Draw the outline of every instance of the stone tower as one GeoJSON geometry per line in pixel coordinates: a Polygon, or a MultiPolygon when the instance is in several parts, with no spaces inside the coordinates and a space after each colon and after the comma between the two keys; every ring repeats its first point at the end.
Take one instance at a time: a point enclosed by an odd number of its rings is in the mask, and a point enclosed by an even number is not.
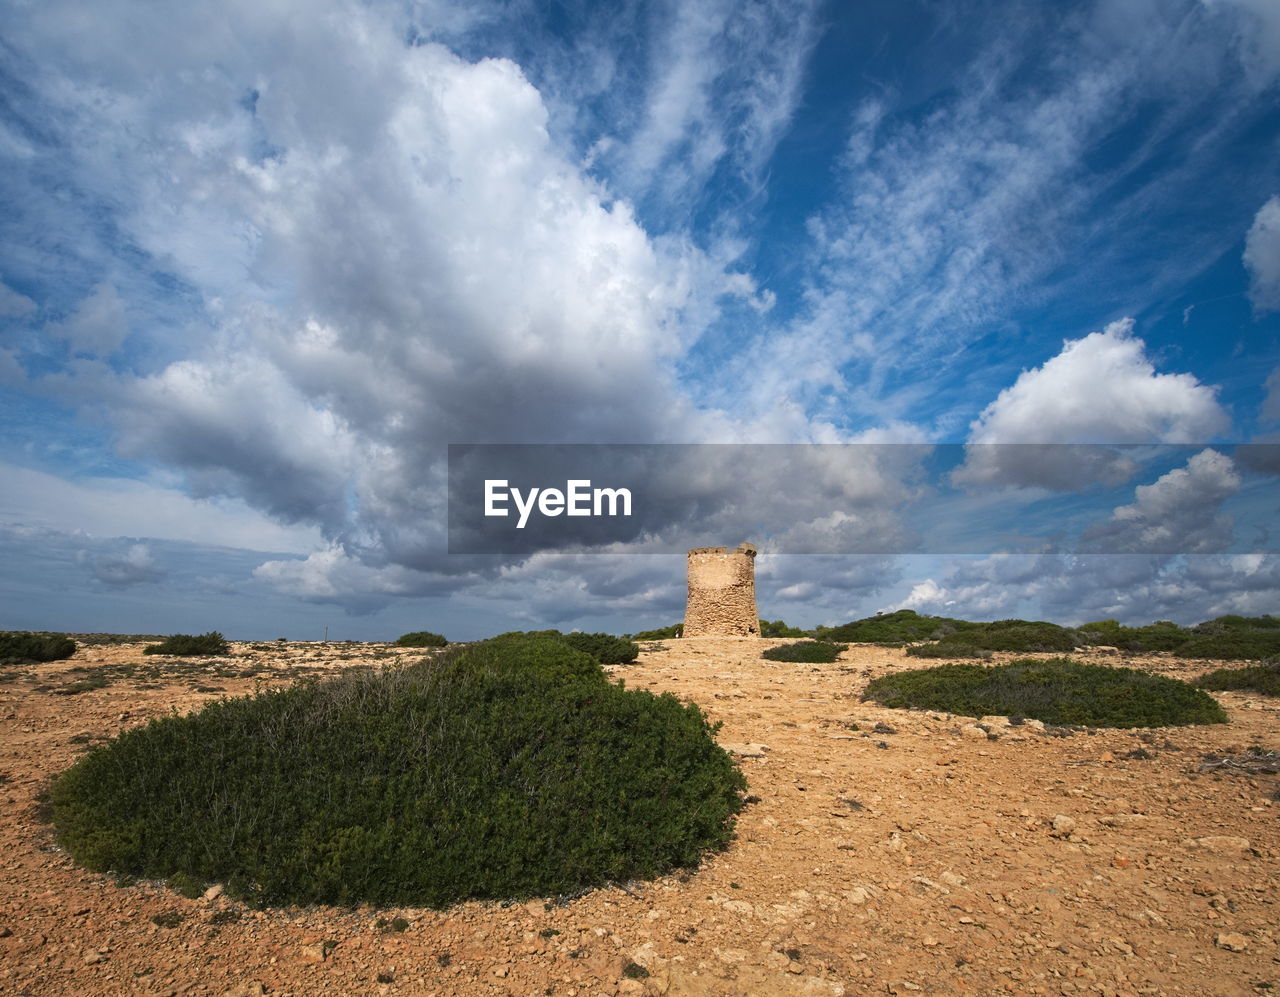
{"type": "Polygon", "coordinates": [[[741,543],[733,553],[724,547],[696,548],[688,552],[688,599],[683,637],[726,636],[760,636],[760,630],[754,588],[754,561],[757,551],[751,543],[741,543]]]}

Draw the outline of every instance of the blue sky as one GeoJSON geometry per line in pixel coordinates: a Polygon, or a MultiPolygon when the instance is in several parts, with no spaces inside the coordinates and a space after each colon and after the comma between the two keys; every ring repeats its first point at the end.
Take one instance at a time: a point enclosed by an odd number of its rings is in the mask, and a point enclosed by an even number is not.
{"type": "MultiPolygon", "coordinates": [[[[1239,531],[1275,510],[1275,466],[1244,460],[1229,444],[1280,441],[1280,9],[1270,0],[1107,0],[1103,2],[408,3],[282,0],[191,5],[10,1],[0,6],[0,565],[0,627],[141,632],[221,630],[230,636],[377,639],[424,627],[464,639],[531,625],[625,631],[672,622],[684,611],[681,557],[624,551],[503,558],[447,554],[445,469],[449,443],[1102,443],[1191,445],[1179,466],[1029,460],[1026,449],[974,447],[953,479],[975,529],[1002,530],[1062,508],[1108,553],[760,557],[761,613],[810,626],[903,606],[950,615],[1181,621],[1280,610],[1280,559],[1239,531]]],[[[837,497],[801,528],[891,534],[911,521],[912,468],[816,469],[815,492],[837,497]]],[[[785,487],[760,489],[762,503],[789,509],[785,487]]]]}

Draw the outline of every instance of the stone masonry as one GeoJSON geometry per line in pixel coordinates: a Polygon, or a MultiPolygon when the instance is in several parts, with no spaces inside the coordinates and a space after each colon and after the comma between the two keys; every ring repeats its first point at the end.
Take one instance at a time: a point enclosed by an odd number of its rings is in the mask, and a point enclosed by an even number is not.
{"type": "Polygon", "coordinates": [[[754,561],[757,551],[751,543],[743,543],[733,552],[724,547],[695,548],[688,552],[688,598],[683,637],[728,636],[760,636],[760,630],[754,588],[754,561]]]}

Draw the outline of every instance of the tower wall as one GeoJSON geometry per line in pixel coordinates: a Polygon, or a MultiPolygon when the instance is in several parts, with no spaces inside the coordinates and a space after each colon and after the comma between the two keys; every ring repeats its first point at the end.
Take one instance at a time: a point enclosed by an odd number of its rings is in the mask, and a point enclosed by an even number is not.
{"type": "Polygon", "coordinates": [[[683,637],[718,636],[760,636],[759,622],[754,589],[754,561],[757,551],[751,543],[743,543],[733,552],[724,547],[696,548],[688,552],[688,598],[683,637]]]}

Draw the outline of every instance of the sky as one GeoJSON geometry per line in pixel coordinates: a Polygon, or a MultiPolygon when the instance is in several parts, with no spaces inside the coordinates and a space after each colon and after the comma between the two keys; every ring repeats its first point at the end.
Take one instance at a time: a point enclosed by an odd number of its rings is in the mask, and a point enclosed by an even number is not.
{"type": "Polygon", "coordinates": [[[536,627],[632,632],[681,620],[685,597],[684,537],[704,546],[755,540],[760,614],[808,628],[899,608],[979,619],[1179,621],[1280,612],[1280,560],[1275,539],[1280,432],[1280,7],[1271,0],[967,0],[588,2],[229,0],[205,4],[0,0],[0,629],[379,640],[426,628],[459,640],[536,627]],[[746,492],[727,455],[673,472],[694,498],[662,512],[634,542],[482,555],[449,551],[450,444],[703,444],[789,444],[804,473],[764,469],[746,492]],[[929,519],[979,539],[973,552],[902,541],[929,519]],[[1010,547],[999,538],[1028,531],[1047,541],[1010,547]],[[885,541],[875,553],[847,553],[868,535],[885,541]],[[863,455],[835,463],[820,444],[863,455]]]}

